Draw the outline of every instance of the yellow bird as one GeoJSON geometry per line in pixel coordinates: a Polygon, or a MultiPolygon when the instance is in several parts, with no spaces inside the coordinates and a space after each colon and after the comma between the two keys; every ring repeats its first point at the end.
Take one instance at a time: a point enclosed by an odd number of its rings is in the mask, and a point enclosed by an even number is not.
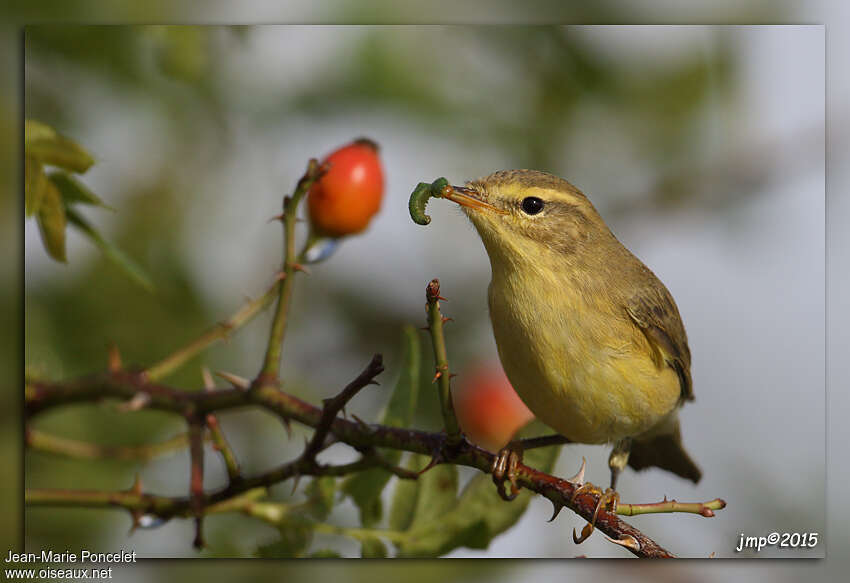
{"type": "Polygon", "coordinates": [[[627,463],[637,471],[654,465],[696,482],[702,477],[699,469],[682,447],[677,411],[684,402],[693,399],[689,350],[685,330],[672,295],[653,273],[617,240],[586,196],[564,179],[537,170],[500,171],[484,178],[446,189],[446,197],[460,205],[475,227],[489,255],[492,272],[489,294],[490,316],[500,359],[514,388],[535,416],[572,442],[615,445],[609,459],[612,489],[627,463]]]}

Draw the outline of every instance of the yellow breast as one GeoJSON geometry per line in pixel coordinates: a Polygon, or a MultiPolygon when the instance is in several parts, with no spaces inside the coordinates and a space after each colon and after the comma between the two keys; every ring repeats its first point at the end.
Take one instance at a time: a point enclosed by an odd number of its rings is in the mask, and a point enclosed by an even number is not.
{"type": "Polygon", "coordinates": [[[539,419],[567,438],[580,443],[604,443],[648,432],[676,410],[680,394],[678,375],[666,365],[657,366],[652,359],[647,341],[626,315],[573,289],[563,280],[544,272],[495,271],[489,290],[490,315],[501,361],[515,390],[539,419]]]}

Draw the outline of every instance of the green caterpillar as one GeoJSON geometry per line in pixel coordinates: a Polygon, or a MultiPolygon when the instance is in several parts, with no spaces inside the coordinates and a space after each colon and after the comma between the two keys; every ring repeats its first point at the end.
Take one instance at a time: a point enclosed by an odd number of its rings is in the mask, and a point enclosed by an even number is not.
{"type": "Polygon", "coordinates": [[[431,217],[424,212],[428,201],[431,197],[442,198],[446,188],[450,188],[448,180],[442,176],[430,184],[422,182],[419,183],[413,191],[409,200],[409,210],[412,220],[419,225],[426,225],[430,223],[431,217]]]}

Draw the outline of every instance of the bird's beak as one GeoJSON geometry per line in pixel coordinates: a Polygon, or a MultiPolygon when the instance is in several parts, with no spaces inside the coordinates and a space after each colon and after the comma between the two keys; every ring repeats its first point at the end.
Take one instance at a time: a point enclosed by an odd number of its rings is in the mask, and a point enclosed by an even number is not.
{"type": "Polygon", "coordinates": [[[443,196],[445,198],[465,207],[475,209],[487,209],[502,214],[506,212],[481,199],[481,195],[476,190],[460,186],[449,186],[443,196]]]}

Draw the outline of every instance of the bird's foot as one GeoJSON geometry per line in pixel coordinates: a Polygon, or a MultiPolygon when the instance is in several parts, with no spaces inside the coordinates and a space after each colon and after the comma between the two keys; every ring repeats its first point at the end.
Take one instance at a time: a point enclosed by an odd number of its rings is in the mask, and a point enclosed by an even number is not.
{"type": "Polygon", "coordinates": [[[522,458],[522,448],[515,443],[512,443],[499,451],[491,467],[491,473],[494,484],[496,484],[498,493],[503,500],[510,501],[516,498],[519,492],[519,488],[516,478],[516,469],[522,458]],[[510,495],[505,490],[505,483],[506,479],[510,484],[510,495]]]}
{"type": "Polygon", "coordinates": [[[599,496],[591,521],[582,529],[581,536],[577,536],[573,528],[573,539],[576,545],[583,542],[593,533],[598,515],[599,511],[604,508],[607,511],[615,513],[620,500],[620,496],[618,492],[610,488],[606,489],[604,492],[598,487],[588,482],[577,488],[571,497],[571,504],[578,495],[588,493],[599,496]]]}

